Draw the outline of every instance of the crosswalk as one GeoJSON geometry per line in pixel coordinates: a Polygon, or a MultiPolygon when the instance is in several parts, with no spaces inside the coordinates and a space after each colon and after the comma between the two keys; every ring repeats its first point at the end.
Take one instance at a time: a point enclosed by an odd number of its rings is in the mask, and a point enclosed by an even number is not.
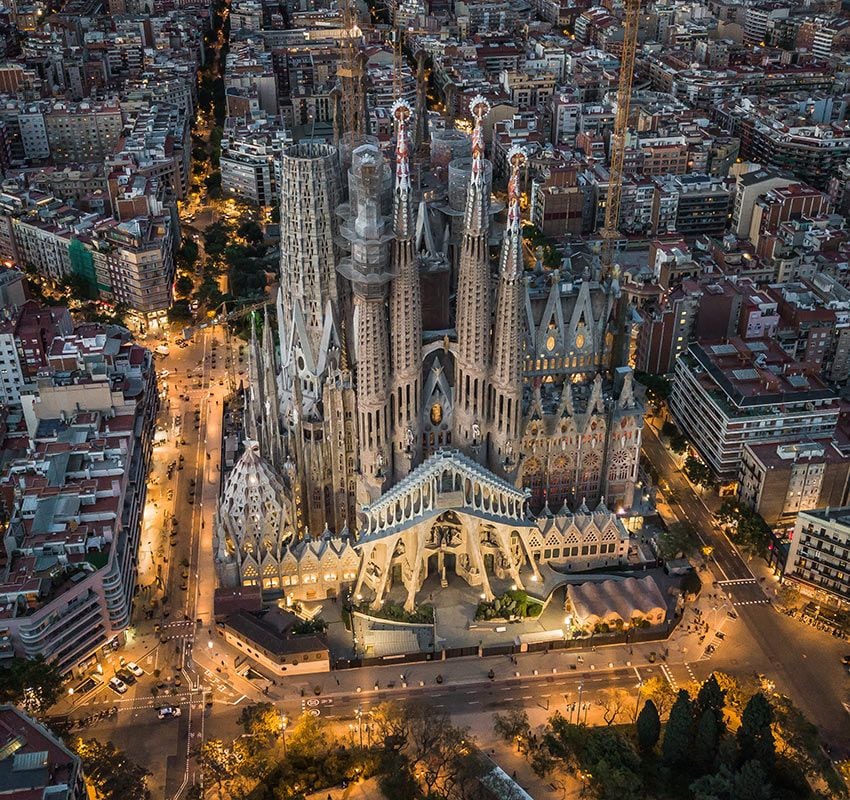
{"type": "Polygon", "coordinates": [[[754,577],[749,578],[743,578],[722,580],[718,581],[718,585],[725,586],[738,585],[753,584],[758,583],[754,577]]]}
{"type": "Polygon", "coordinates": [[[766,598],[751,600],[739,601],[732,601],[732,605],[737,607],[739,606],[762,605],[770,605],[770,600],[766,598]]]}
{"type": "Polygon", "coordinates": [[[678,691],[678,685],[676,680],[668,666],[665,664],[661,664],[660,667],[662,673],[674,691],[678,691]]]}

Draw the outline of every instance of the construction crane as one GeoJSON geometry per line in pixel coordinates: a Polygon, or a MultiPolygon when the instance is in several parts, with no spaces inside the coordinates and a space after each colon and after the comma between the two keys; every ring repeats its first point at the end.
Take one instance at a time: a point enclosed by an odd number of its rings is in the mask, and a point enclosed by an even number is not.
{"type": "Polygon", "coordinates": [[[364,70],[359,48],[362,32],[357,23],[357,16],[354,6],[355,0],[339,0],[342,4],[342,14],[343,36],[341,40],[341,50],[337,73],[340,80],[342,123],[339,133],[340,138],[346,134],[361,136],[367,133],[366,106],[364,91],[364,70]]]}
{"type": "Polygon", "coordinates": [[[606,205],[604,226],[602,232],[601,263],[603,275],[609,274],[613,268],[616,243],[619,237],[619,223],[624,161],[637,42],[638,25],[641,0],[624,0],[625,15],[623,43],[617,95],[617,106],[614,127],[611,137],[609,183],[606,205]]]}
{"type": "MultiPolygon", "coordinates": [[[[220,325],[224,326],[228,366],[228,386],[231,393],[236,391],[235,358],[232,347],[232,337],[229,323],[245,317],[262,308],[275,302],[274,297],[267,297],[260,301],[242,301],[249,304],[228,312],[227,307],[227,302],[223,302],[211,312],[213,316],[207,321],[197,326],[198,330],[214,327],[220,325]]],[[[194,329],[187,328],[184,332],[184,338],[190,339],[194,329]]]]}

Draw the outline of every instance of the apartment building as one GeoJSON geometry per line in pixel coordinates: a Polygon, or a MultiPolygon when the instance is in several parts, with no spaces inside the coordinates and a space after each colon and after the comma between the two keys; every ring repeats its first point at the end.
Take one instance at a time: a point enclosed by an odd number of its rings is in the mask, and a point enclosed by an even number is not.
{"type": "Polygon", "coordinates": [[[90,102],[70,103],[56,100],[43,114],[51,158],[55,164],[99,162],[112,153],[121,138],[123,127],[122,111],[117,102],[94,103],[90,102]]]}
{"type": "Polygon", "coordinates": [[[223,191],[255,205],[270,206],[277,204],[277,188],[278,184],[277,167],[282,149],[292,142],[281,118],[256,114],[229,118],[225,121],[225,130],[221,145],[220,165],[223,191]]]}
{"type": "Polygon", "coordinates": [[[850,125],[839,118],[832,119],[834,111],[840,113],[840,101],[816,102],[813,97],[808,101],[758,102],[754,99],[718,101],[712,112],[715,120],[741,140],[741,158],[764,165],[792,171],[797,179],[820,189],[826,189],[831,178],[850,156],[850,125]]]}
{"type": "Polygon", "coordinates": [[[87,249],[91,257],[91,264],[101,296],[110,301],[127,305],[131,310],[133,321],[137,326],[156,328],[167,323],[166,313],[171,304],[175,267],[174,257],[176,229],[172,216],[164,214],[157,216],[136,217],[125,221],[108,220],[97,226],[87,249]]]}
{"type": "Polygon", "coordinates": [[[788,444],[746,444],[743,451],[738,486],[738,499],[759,513],[770,526],[776,528],[792,528],[798,513],[809,509],[843,505],[847,502],[848,482],[850,475],[850,459],[829,441],[802,441],[788,444]]]}
{"type": "Polygon", "coordinates": [[[771,339],[744,340],[737,338],[692,343],[676,363],[675,377],[670,399],[670,408],[679,426],[687,435],[704,460],[719,478],[729,480],[736,479],[745,444],[796,442],[806,438],[814,440],[831,439],[840,414],[837,395],[803,364],[793,360],[771,339]]]}
{"type": "MultiPolygon", "coordinates": [[[[8,637],[17,654],[25,657],[44,656],[66,673],[91,665],[101,647],[121,639],[130,622],[136,576],[136,561],[158,396],[151,354],[121,335],[87,325],[77,335],[77,369],[70,372],[43,370],[35,393],[23,396],[23,415],[29,438],[29,449],[6,463],[0,484],[11,517],[2,542],[4,557],[0,575],[0,636],[8,637]]],[[[64,340],[58,347],[67,350],[64,340]]]]}
{"type": "Polygon", "coordinates": [[[0,710],[0,797],[9,800],[84,800],[90,796],[84,783],[82,759],[60,739],[54,732],[13,705],[1,705],[0,710]]]}
{"type": "Polygon", "coordinates": [[[15,333],[17,325],[16,315],[5,313],[4,318],[0,319],[0,404],[6,407],[19,404],[21,392],[24,387],[24,380],[15,333]]]}
{"type": "Polygon", "coordinates": [[[846,609],[850,603],[850,507],[842,506],[803,511],[798,515],[785,564],[784,580],[790,580],[807,596],[846,609]]]}

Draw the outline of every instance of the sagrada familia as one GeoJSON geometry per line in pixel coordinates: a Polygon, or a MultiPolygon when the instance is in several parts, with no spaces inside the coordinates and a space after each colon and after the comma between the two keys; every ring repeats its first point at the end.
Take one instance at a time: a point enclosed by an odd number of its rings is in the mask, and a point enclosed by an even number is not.
{"type": "Polygon", "coordinates": [[[245,418],[245,452],[226,480],[216,522],[216,557],[224,585],[253,585],[303,601],[349,592],[380,605],[394,586],[400,587],[410,609],[430,574],[444,586],[454,573],[489,598],[500,579],[520,587],[540,578],[541,563],[575,571],[623,562],[629,539],[617,512],[633,506],[644,412],[635,395],[631,370],[614,362],[620,292],[615,275],[603,276],[590,264],[574,275],[568,257],[560,270],[527,265],[522,233],[520,183],[528,159],[519,147],[509,151],[506,204],[493,197],[493,165],[486,159],[482,122],[489,109],[483,97],[471,102],[474,125],[471,137],[452,131],[450,159],[415,155],[419,190],[414,191],[408,129],[413,114],[404,100],[393,105],[396,134],[393,171],[376,140],[337,146],[307,141],[286,149],[281,164],[281,279],[276,305],[276,338],[270,317],[252,341],[245,418]]]}

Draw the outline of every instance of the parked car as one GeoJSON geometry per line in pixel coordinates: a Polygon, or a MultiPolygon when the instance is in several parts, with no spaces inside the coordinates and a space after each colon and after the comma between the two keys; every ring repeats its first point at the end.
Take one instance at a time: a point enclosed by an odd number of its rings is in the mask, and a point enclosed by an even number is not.
{"type": "Polygon", "coordinates": [[[135,677],[142,677],[145,671],[134,662],[127,662],[125,668],[132,673],[135,677]]]}
{"type": "Polygon", "coordinates": [[[164,719],[177,717],[181,717],[181,709],[177,707],[166,706],[158,709],[158,715],[159,719],[164,719]]]}
{"type": "Polygon", "coordinates": [[[128,685],[132,685],[136,683],[136,677],[130,671],[125,668],[123,668],[116,671],[115,675],[123,682],[128,685]]]}
{"type": "Polygon", "coordinates": [[[112,677],[108,682],[109,687],[114,691],[119,694],[123,694],[127,692],[128,688],[126,684],[122,680],[117,677],[112,677]]]}

